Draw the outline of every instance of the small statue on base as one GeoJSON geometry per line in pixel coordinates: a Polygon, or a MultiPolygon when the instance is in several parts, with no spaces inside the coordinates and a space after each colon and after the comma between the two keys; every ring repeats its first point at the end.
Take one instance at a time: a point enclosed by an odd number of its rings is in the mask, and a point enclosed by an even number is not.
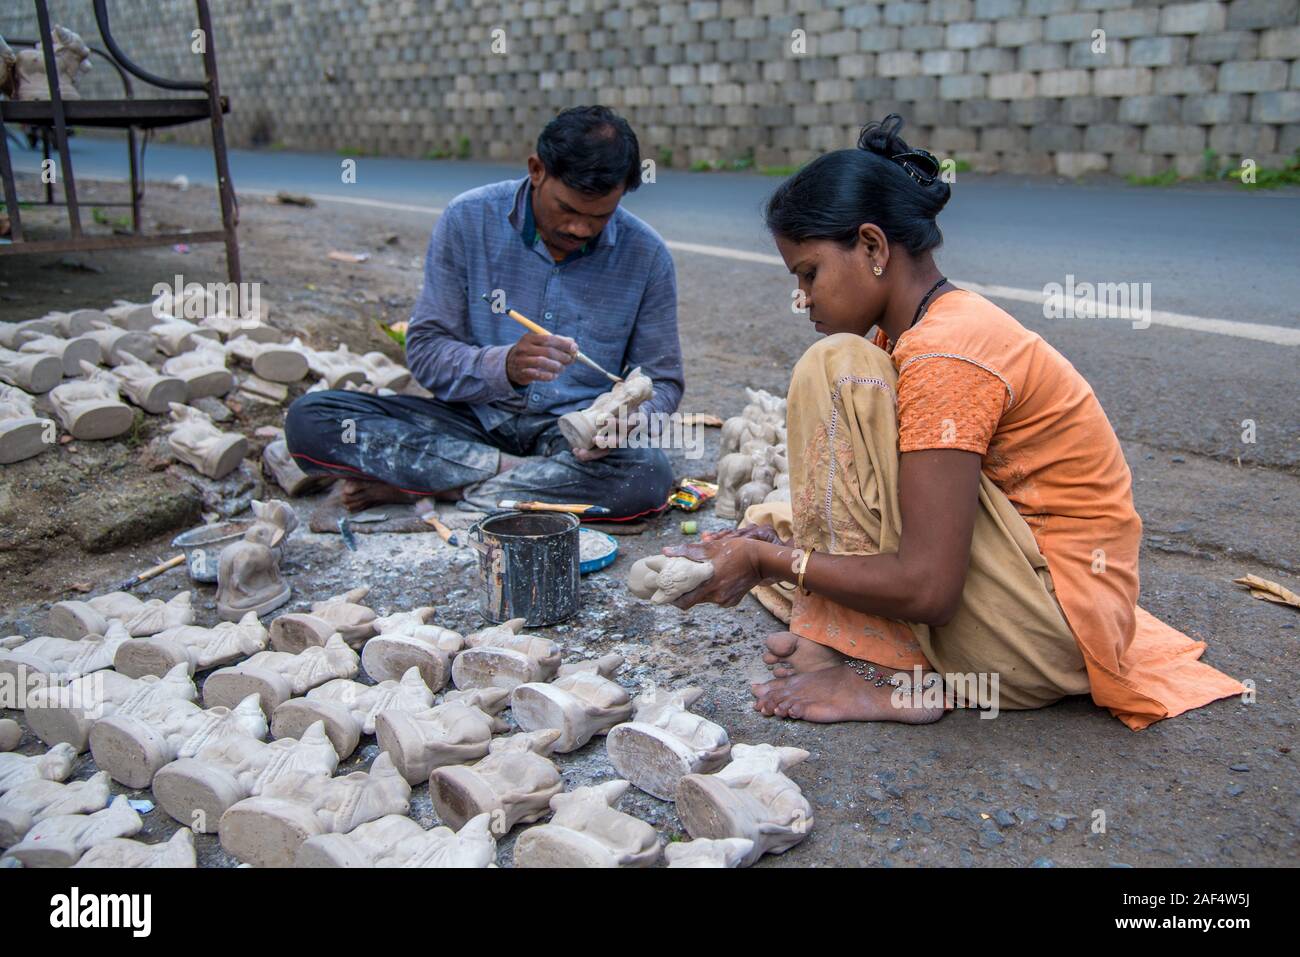
{"type": "Polygon", "coordinates": [[[499,738],[491,742],[489,753],[473,766],[453,765],[435,769],[429,779],[429,794],[440,820],[452,827],[459,828],[472,818],[484,813],[491,814],[491,831],[499,840],[517,824],[534,822],[548,813],[550,800],[564,789],[558,767],[547,757],[560,733],[552,728],[499,738]]]}
{"type": "Polygon", "coordinates": [[[174,402],[169,405],[174,423],[170,427],[168,445],[178,458],[209,478],[220,479],[234,470],[248,453],[248,441],[242,434],[221,432],[208,415],[196,408],[174,402]]]}
{"type": "Polygon", "coordinates": [[[281,576],[278,557],[274,549],[297,525],[297,516],[289,506],[277,501],[263,502],[253,501],[251,505],[257,520],[245,533],[242,540],[231,543],[223,548],[218,561],[218,588],[216,600],[219,617],[227,621],[236,621],[252,610],[260,617],[289,601],[291,589],[281,576]]]}
{"type": "Polygon", "coordinates": [[[598,397],[587,409],[574,411],[561,416],[558,421],[559,429],[573,450],[589,450],[596,446],[607,447],[604,442],[617,439],[618,420],[621,415],[625,418],[653,396],[653,381],[638,368],[627,375],[625,379],[598,397]],[[601,443],[596,442],[599,435],[601,443]]]}
{"type": "Polygon", "coordinates": [[[58,434],[56,425],[52,420],[36,414],[31,397],[21,390],[0,383],[0,465],[11,464],[33,457],[55,446],[58,434]]]}
{"type": "Polygon", "coordinates": [[[48,817],[34,825],[21,840],[7,851],[4,857],[18,860],[26,867],[69,867],[74,865],[82,855],[95,846],[115,838],[128,837],[137,833],[143,828],[143,822],[125,795],[118,795],[106,809],[89,814],[70,814],[48,817]]]}
{"type": "Polygon", "coordinates": [[[634,720],[611,729],[606,742],[608,756],[619,774],[641,789],[663,800],[673,800],[681,777],[691,773],[707,774],[721,767],[730,755],[730,744],[726,731],[720,725],[686,710],[703,694],[699,688],[685,688],[671,693],[655,690],[639,695],[634,703],[634,720]]]}
{"type": "Polygon", "coordinates": [[[46,818],[61,815],[93,813],[106,807],[110,798],[109,774],[100,771],[87,780],[64,783],[42,779],[29,780],[11,789],[0,798],[0,848],[7,848],[19,842],[33,826],[46,818]]]}
{"type": "Polygon", "coordinates": [[[458,655],[452,663],[452,681],[458,689],[494,687],[509,691],[523,683],[547,681],[557,673],[561,659],[561,647],[550,639],[521,633],[526,619],[517,618],[467,635],[465,642],[469,647],[458,655]]]}
{"type": "Polygon", "coordinates": [[[289,613],[276,618],[270,625],[270,644],[275,650],[296,653],[311,647],[324,645],[331,635],[339,633],[350,646],[358,647],[375,634],[377,617],[374,610],[358,603],[370,592],[369,586],[361,586],[312,604],[310,613],[289,613]]]}
{"type": "Polygon", "coordinates": [[[265,649],[268,642],[268,632],[251,610],[237,622],[221,622],[209,629],[189,624],[167,629],[155,635],[130,642],[119,647],[114,658],[114,668],[121,674],[136,678],[148,675],[162,676],[178,665],[184,665],[192,674],[247,657],[265,649]]]}
{"type": "Polygon", "coordinates": [[[621,657],[614,656],[605,663],[605,670],[575,670],[552,681],[521,684],[511,693],[511,713],[521,730],[532,731],[553,728],[561,731],[553,749],[557,753],[568,753],[582,747],[594,736],[606,734],[612,727],[628,720],[632,713],[632,704],[628,692],[607,677],[622,664],[621,657]]]}
{"type": "Polygon", "coordinates": [[[501,689],[486,688],[462,692],[449,692],[437,706],[419,712],[391,709],[379,713],[375,719],[375,732],[380,748],[388,754],[406,781],[414,785],[428,779],[431,772],[446,765],[462,764],[479,759],[488,753],[492,736],[509,730],[509,725],[497,715],[507,705],[508,693],[501,689]]]}
{"type": "Polygon", "coordinates": [[[630,786],[628,781],[614,780],[600,785],[576,788],[573,792],[556,794],[549,803],[555,814],[548,823],[526,830],[517,840],[514,851],[514,866],[523,868],[580,867],[588,868],[651,867],[659,860],[661,844],[657,833],[651,825],[613,807],[630,786]]]}
{"type": "Polygon", "coordinates": [[[630,569],[627,582],[629,590],[639,598],[648,599],[655,604],[670,603],[698,587],[713,576],[714,568],[711,562],[697,562],[687,558],[655,555],[638,560],[630,569]]]}
{"type": "Polygon", "coordinates": [[[135,415],[129,407],[120,401],[118,381],[109,373],[83,361],[81,365],[85,378],[67,382],[52,389],[49,394],[49,401],[61,423],[74,438],[92,440],[112,438],[129,431],[135,420],[135,415]]]}
{"type": "Polygon", "coordinates": [[[490,828],[490,815],[482,814],[468,821],[458,832],[442,826],[426,831],[410,817],[391,815],[360,825],[348,834],[326,834],[309,838],[299,849],[294,866],[318,868],[495,868],[496,842],[490,828]]]}
{"type": "Polygon", "coordinates": [[[464,638],[457,632],[427,622],[434,610],[428,606],[376,619],[374,625],[377,634],[368,641],[362,652],[362,661],[367,673],[376,680],[390,680],[398,677],[411,667],[418,668],[426,684],[435,691],[443,690],[451,675],[452,658],[464,647],[464,638]]]}
{"type": "Polygon", "coordinates": [[[305,697],[289,699],[278,706],[272,716],[271,731],[274,738],[300,737],[311,724],[321,721],[335,749],[341,758],[351,755],[358,746],[361,734],[374,735],[380,715],[392,711],[415,713],[428,711],[434,706],[435,694],[423,681],[417,668],[412,668],[399,680],[385,680],[373,686],[345,678],[332,680],[309,691],[305,697]]]}
{"type": "Polygon", "coordinates": [[[262,651],[237,664],[212,672],[205,681],[203,689],[205,703],[211,706],[223,704],[230,706],[250,695],[258,695],[263,709],[268,717],[285,701],[333,679],[355,677],[359,671],[359,657],[336,633],[322,646],[309,648],[296,655],[282,652],[262,651]]]}
{"type": "Polygon", "coordinates": [[[189,828],[180,828],[166,843],[148,844],[127,838],[114,838],[92,847],[72,866],[76,868],[129,868],[133,869],[162,868],[168,869],[197,867],[197,862],[193,834],[189,828]]]}

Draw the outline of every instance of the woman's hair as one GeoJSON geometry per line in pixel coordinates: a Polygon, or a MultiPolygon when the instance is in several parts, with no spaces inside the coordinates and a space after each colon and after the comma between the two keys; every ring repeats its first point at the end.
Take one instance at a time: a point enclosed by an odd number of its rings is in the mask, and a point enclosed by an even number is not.
{"type": "Polygon", "coordinates": [[[856,149],[842,149],[818,157],[782,183],[766,203],[765,220],[770,232],[795,242],[816,239],[831,239],[851,248],[863,223],[877,224],[890,242],[899,244],[915,255],[934,249],[942,243],[942,235],[935,218],[949,200],[950,186],[938,178],[938,162],[930,153],[912,148],[898,135],[904,120],[892,113],[881,122],[869,124],[862,129],[856,149]]]}
{"type": "Polygon", "coordinates": [[[536,152],[548,174],[558,177],[566,186],[588,195],[604,195],[621,186],[629,193],[640,185],[640,157],[638,141],[628,122],[606,107],[597,105],[575,107],[564,110],[548,123],[539,136],[536,146],[536,152]]]}

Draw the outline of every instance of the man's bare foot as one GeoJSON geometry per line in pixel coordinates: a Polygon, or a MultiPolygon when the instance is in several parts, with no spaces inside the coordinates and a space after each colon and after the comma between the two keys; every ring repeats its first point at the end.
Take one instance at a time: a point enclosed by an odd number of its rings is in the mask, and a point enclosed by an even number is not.
{"type": "Polygon", "coordinates": [[[843,655],[833,649],[789,632],[771,634],[766,641],[766,650],[761,658],[777,678],[807,673],[842,664],[845,659],[843,655]]]}
{"type": "Polygon", "coordinates": [[[514,456],[504,452],[499,452],[499,466],[496,474],[502,474],[516,467],[524,461],[523,457],[514,456]]]}
{"type": "Polygon", "coordinates": [[[910,694],[904,696],[897,706],[893,700],[895,688],[887,684],[880,687],[862,678],[847,666],[819,670],[750,685],[756,699],[754,709],[765,715],[800,719],[818,723],[832,723],[846,721],[891,721],[920,724],[936,721],[944,715],[945,708],[913,706],[910,694]]]}
{"type": "Polygon", "coordinates": [[[345,508],[352,512],[361,511],[371,507],[386,504],[409,504],[418,500],[419,496],[406,492],[381,482],[365,480],[346,479],[341,484],[340,497],[345,508]]]}

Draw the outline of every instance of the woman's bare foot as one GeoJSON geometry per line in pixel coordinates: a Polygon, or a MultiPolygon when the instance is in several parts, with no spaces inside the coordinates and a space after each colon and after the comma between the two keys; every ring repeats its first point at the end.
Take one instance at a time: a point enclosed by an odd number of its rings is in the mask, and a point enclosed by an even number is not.
{"type": "Polygon", "coordinates": [[[928,707],[913,704],[911,694],[902,695],[898,704],[893,701],[896,689],[888,684],[879,687],[861,677],[847,666],[833,667],[750,685],[756,699],[754,709],[765,715],[800,719],[818,723],[832,723],[846,721],[891,721],[920,724],[936,721],[946,713],[943,705],[928,707]]]}
{"type": "Polygon", "coordinates": [[[766,650],[761,658],[777,678],[807,673],[842,664],[846,657],[833,649],[789,632],[771,634],[766,641],[766,650]]]}
{"type": "Polygon", "coordinates": [[[342,504],[351,512],[361,511],[371,507],[386,504],[409,504],[418,500],[419,496],[401,490],[381,482],[366,480],[346,479],[341,484],[340,496],[342,504]]]}

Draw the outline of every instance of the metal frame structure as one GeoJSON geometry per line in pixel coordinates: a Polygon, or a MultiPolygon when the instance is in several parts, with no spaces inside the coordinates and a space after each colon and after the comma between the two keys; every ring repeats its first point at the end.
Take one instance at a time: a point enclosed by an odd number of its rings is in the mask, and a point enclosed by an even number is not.
{"type": "Polygon", "coordinates": [[[208,242],[225,242],[229,281],[239,282],[241,274],[237,239],[238,208],[230,175],[224,132],[224,114],[229,112],[229,102],[220,93],[211,19],[207,0],[195,0],[199,28],[204,38],[204,79],[178,80],[158,76],[134,63],[116,43],[110,28],[105,0],[93,0],[95,18],[106,51],[91,47],[91,52],[111,64],[122,81],[124,97],[112,100],[63,99],[60,90],[47,0],[34,0],[41,37],[35,40],[8,38],[10,45],[41,48],[51,98],[47,101],[0,100],[0,178],[3,182],[3,200],[10,217],[11,242],[0,242],[0,256],[25,253],[83,251],[208,242]],[[137,132],[205,120],[210,122],[223,229],[183,233],[149,234],[141,233],[140,204],[143,194],[137,132]],[[71,154],[68,148],[68,126],[126,129],[131,173],[130,203],[94,203],[98,206],[132,206],[132,232],[122,235],[87,235],[83,230],[71,154]],[[69,226],[68,239],[25,240],[15,177],[6,140],[9,123],[38,128],[46,160],[50,158],[51,141],[59,157],[64,202],[55,202],[52,184],[46,184],[45,204],[66,206],[69,226]],[[202,97],[137,99],[128,73],[151,86],[166,90],[202,92],[202,97]]]}

